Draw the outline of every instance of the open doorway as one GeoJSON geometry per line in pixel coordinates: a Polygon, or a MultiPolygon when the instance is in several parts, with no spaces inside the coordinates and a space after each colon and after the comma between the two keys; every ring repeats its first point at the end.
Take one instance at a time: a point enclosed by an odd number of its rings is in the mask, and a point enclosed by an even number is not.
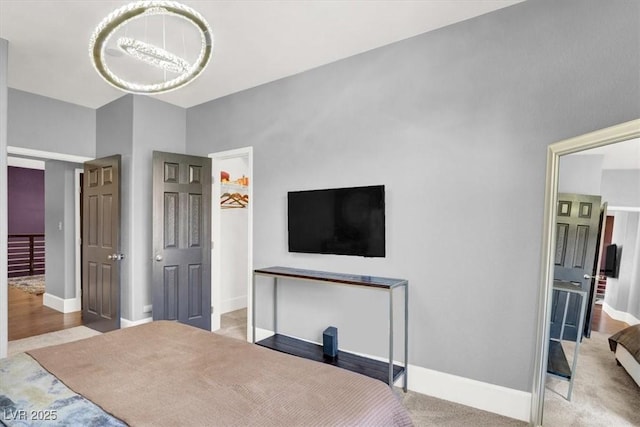
{"type": "MultiPolygon", "coordinates": [[[[18,184],[28,185],[31,191],[39,194],[33,196],[40,202],[25,209],[33,211],[40,210],[40,229],[35,231],[33,250],[27,245],[27,251],[20,249],[12,250],[17,254],[11,258],[21,259],[22,266],[9,267],[8,311],[1,314],[7,318],[8,341],[15,343],[19,340],[82,325],[80,283],[81,197],[81,171],[78,163],[51,159],[46,153],[12,154],[8,158],[8,168],[20,167],[24,170],[38,168],[40,175],[39,185],[25,181],[24,173],[18,177],[18,184]],[[23,290],[18,286],[12,286],[12,282],[24,283],[23,290]]],[[[28,217],[30,212],[14,212],[12,207],[15,197],[9,193],[8,207],[11,216],[28,217]]],[[[14,233],[9,229],[9,247],[24,245],[12,243],[14,233]]],[[[28,191],[23,188],[19,191],[28,191]]]]}
{"type": "Polygon", "coordinates": [[[251,282],[253,265],[252,258],[253,232],[252,228],[253,184],[253,155],[252,146],[239,149],[211,154],[212,162],[212,295],[212,330],[225,329],[225,333],[250,341],[250,320],[251,282]]]}
{"type": "MultiPolygon", "coordinates": [[[[619,405],[617,401],[611,413],[607,413],[607,405],[599,405],[601,414],[579,413],[580,409],[577,396],[572,403],[564,400],[562,405],[555,407],[545,399],[550,331],[550,321],[553,304],[554,269],[558,235],[556,220],[559,210],[559,187],[561,156],[583,153],[587,150],[636,139],[640,136],[640,119],[551,145],[548,152],[547,173],[547,184],[545,200],[545,220],[543,238],[542,268],[537,349],[533,391],[532,396],[532,422],[536,425],[542,425],[544,408],[544,421],[558,420],[558,416],[565,421],[582,417],[605,416],[618,417],[629,422],[628,416],[633,417],[633,405],[619,405]]],[[[632,199],[625,199],[629,194],[623,196],[619,193],[612,193],[617,200],[609,200],[609,211],[619,209],[618,200],[631,200],[631,206],[622,207],[640,213],[640,182],[632,182],[631,193],[632,199]]],[[[599,341],[599,350],[607,363],[605,375],[613,374],[616,366],[614,355],[609,351],[605,334],[596,331],[596,336],[584,341],[599,341]]],[[[585,357],[579,356],[578,362],[576,382],[580,381],[580,374],[586,374],[590,381],[595,375],[594,367],[586,367],[585,357]]],[[[598,386],[591,383],[589,393],[598,399],[598,386]]],[[[604,179],[601,184],[604,192],[605,183],[604,179]]],[[[632,159],[640,159],[637,154],[632,159]]],[[[619,418],[609,418],[610,421],[619,418]]],[[[630,382],[630,378],[624,380],[630,382]]]]}
{"type": "Polygon", "coordinates": [[[9,341],[24,338],[39,333],[39,323],[34,319],[41,311],[43,295],[45,291],[45,233],[44,161],[10,157],[8,161],[7,176],[8,198],[8,244],[7,248],[9,321],[8,325],[9,341]]]}

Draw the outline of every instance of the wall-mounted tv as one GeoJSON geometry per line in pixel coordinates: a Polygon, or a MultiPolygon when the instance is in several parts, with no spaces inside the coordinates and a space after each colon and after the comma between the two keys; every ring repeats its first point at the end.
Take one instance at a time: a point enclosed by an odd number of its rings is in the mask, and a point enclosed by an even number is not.
{"type": "Polygon", "coordinates": [[[288,193],[288,243],[290,252],[348,255],[371,257],[385,257],[385,192],[384,185],[303,191],[293,191],[288,193]]]}
{"type": "Polygon", "coordinates": [[[601,268],[605,276],[612,278],[618,278],[619,258],[619,249],[616,244],[612,244],[607,246],[605,252],[605,262],[603,268],[601,268]]]}

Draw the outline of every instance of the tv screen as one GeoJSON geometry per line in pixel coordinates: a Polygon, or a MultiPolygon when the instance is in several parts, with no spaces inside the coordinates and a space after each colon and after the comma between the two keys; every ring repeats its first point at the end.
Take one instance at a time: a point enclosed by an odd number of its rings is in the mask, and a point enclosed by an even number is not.
{"type": "Polygon", "coordinates": [[[348,255],[370,257],[385,257],[385,194],[383,185],[373,186],[288,192],[288,243],[290,252],[348,255]]]}
{"type": "Polygon", "coordinates": [[[618,262],[618,248],[616,244],[612,244],[607,247],[605,253],[605,264],[603,269],[605,276],[613,278],[617,278],[618,262]]]}

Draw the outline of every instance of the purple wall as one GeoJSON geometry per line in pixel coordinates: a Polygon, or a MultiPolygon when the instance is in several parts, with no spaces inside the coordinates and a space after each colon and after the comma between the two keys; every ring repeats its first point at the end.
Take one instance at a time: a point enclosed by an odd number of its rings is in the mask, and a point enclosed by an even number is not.
{"type": "Polygon", "coordinates": [[[40,170],[15,167],[8,167],[8,234],[44,234],[44,171],[40,170]]]}

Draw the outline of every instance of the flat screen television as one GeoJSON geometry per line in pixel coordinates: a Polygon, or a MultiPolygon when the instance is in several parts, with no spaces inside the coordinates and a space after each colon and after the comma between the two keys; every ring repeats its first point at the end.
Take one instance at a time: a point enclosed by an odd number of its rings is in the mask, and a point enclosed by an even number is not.
{"type": "Polygon", "coordinates": [[[616,244],[612,244],[606,247],[605,254],[605,261],[603,271],[605,276],[613,278],[617,278],[618,274],[618,248],[616,244]]]}
{"type": "Polygon", "coordinates": [[[347,255],[370,257],[385,257],[385,190],[384,185],[303,191],[293,191],[288,193],[288,244],[290,252],[347,255]]]}

